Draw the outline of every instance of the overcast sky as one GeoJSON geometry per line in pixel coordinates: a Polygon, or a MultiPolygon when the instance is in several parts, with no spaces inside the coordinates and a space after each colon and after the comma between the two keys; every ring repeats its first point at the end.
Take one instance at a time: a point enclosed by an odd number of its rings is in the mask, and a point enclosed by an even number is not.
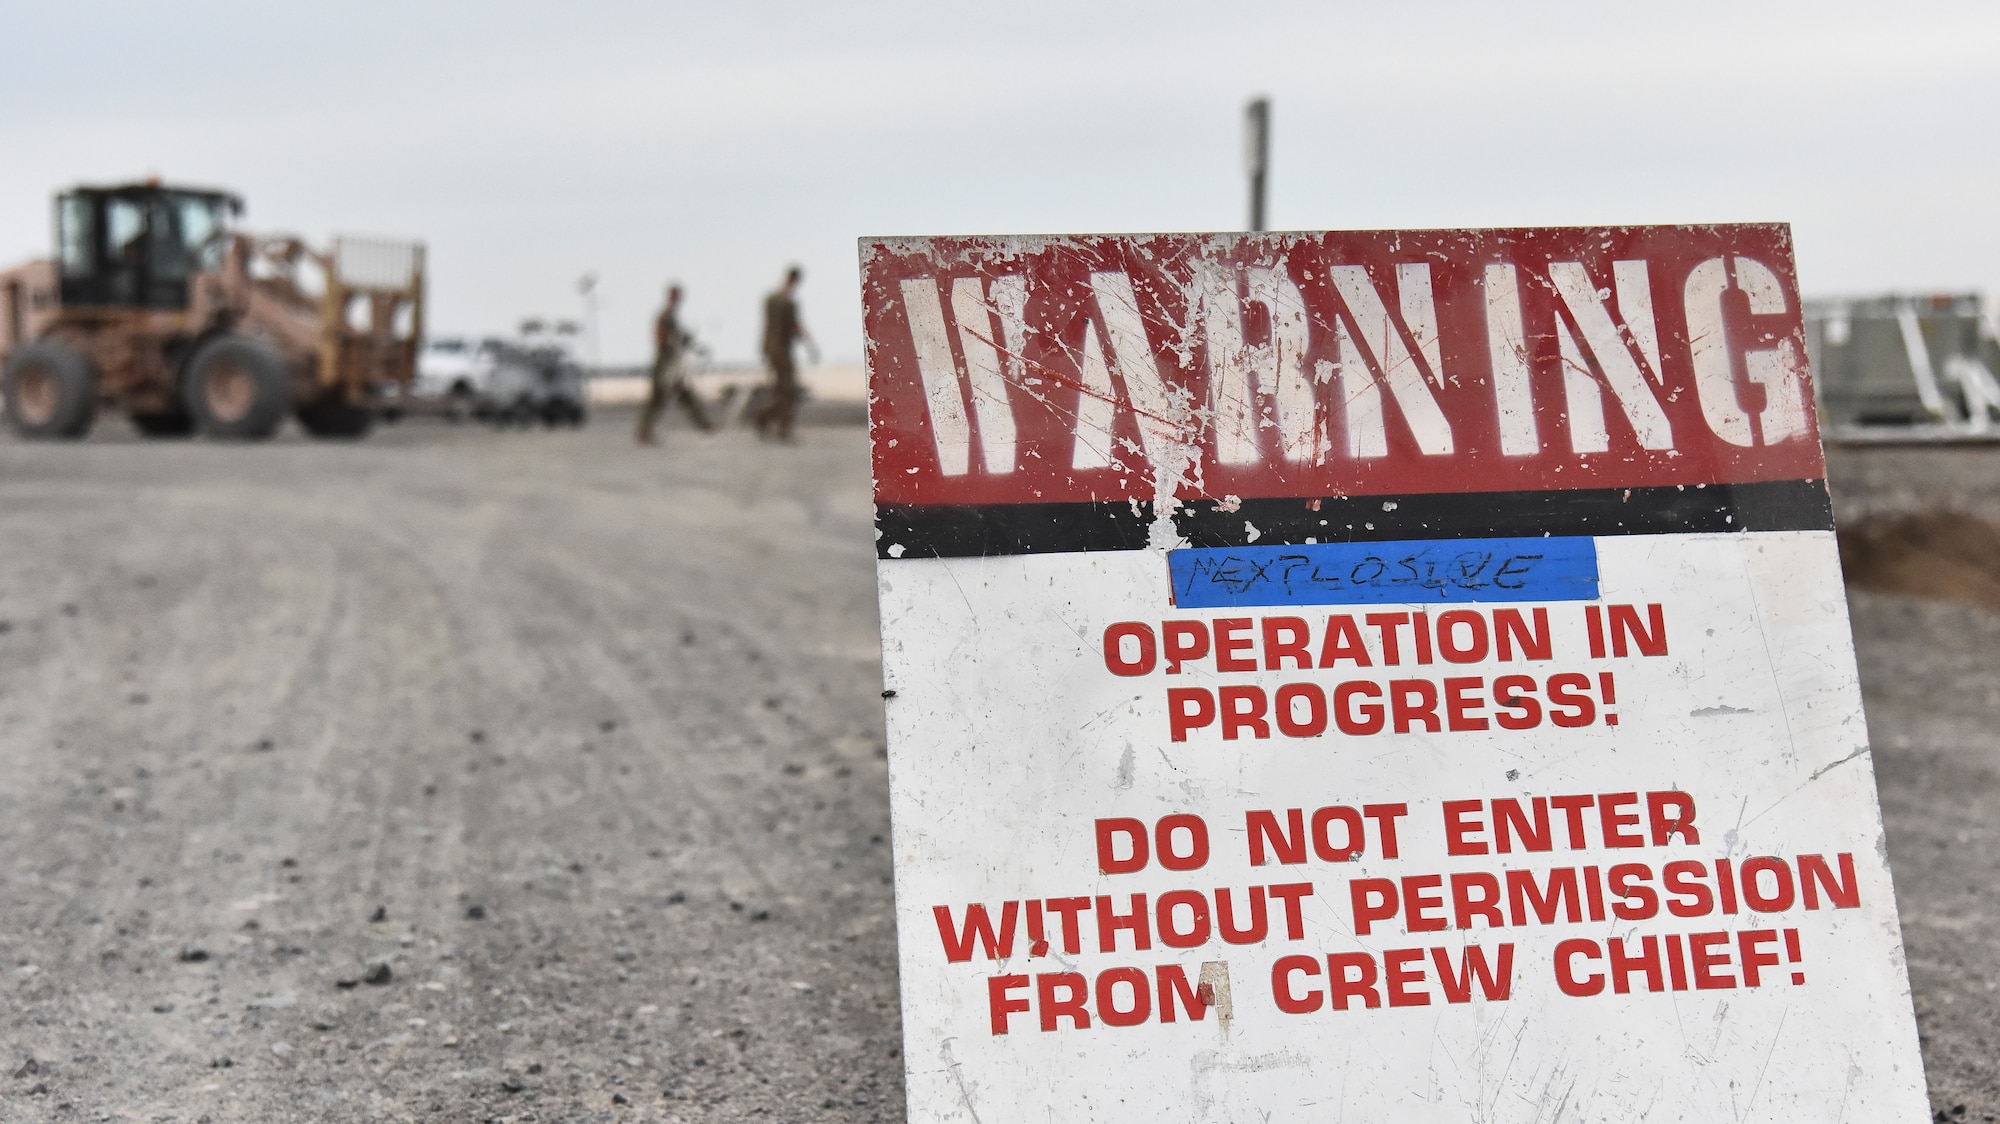
{"type": "Polygon", "coordinates": [[[2000,287],[2000,3],[1968,2],[1654,3],[1091,3],[1072,0],[989,3],[435,4],[382,0],[306,6],[220,0],[101,3],[69,0],[10,11],[0,91],[0,261],[47,254],[49,193],[63,185],[152,175],[240,190],[251,229],[421,236],[431,246],[433,327],[440,332],[502,332],[524,315],[578,316],[577,277],[600,273],[604,359],[639,360],[663,281],[686,282],[692,322],[724,359],[755,355],[758,300],[792,260],[807,268],[802,308],[830,359],[858,360],[861,349],[854,243],[858,235],[1236,229],[1245,221],[1240,122],[1247,97],[1274,99],[1271,225],[1289,229],[1773,220],[1791,221],[1808,293],[2000,287]]]}

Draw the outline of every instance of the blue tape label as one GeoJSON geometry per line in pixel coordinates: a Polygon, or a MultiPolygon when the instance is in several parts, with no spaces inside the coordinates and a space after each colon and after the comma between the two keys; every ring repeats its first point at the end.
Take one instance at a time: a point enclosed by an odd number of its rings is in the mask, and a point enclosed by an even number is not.
{"type": "Polygon", "coordinates": [[[1467,539],[1181,549],[1168,554],[1175,602],[1180,608],[1438,602],[1593,600],[1599,595],[1595,539],[1587,537],[1467,539]]]}

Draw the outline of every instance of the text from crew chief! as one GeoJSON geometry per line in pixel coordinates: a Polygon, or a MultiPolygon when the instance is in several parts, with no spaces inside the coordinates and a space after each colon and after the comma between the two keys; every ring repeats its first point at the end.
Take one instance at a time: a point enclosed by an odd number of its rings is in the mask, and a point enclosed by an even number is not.
{"type": "MultiPolygon", "coordinates": [[[[1295,681],[1270,689],[1258,684],[1166,687],[1166,719],[1172,741],[1187,741],[1193,731],[1213,729],[1223,740],[1320,737],[1333,729],[1348,736],[1419,732],[1526,731],[1548,724],[1568,728],[1618,724],[1616,680],[1613,671],[1509,673],[1495,676],[1412,673],[1405,669],[1498,662],[1541,663],[1556,659],[1548,607],[1527,609],[1454,608],[1434,615],[1422,610],[1331,614],[1321,626],[1300,615],[1114,622],[1102,633],[1103,664],[1116,676],[1180,675],[1189,670],[1231,673],[1384,669],[1374,676],[1295,681]]],[[[1668,656],[1667,626],[1662,605],[1590,604],[1581,608],[1590,659],[1668,656]]]]}
{"type": "MultiPolygon", "coordinates": [[[[1338,879],[1326,899],[1352,938],[1590,925],[1608,921],[1635,923],[1624,935],[1567,936],[1541,962],[1562,994],[1573,997],[1806,985],[1801,930],[1781,915],[1859,908],[1860,884],[1852,852],[1720,857],[1702,854],[1695,798],[1682,790],[1446,800],[1415,817],[1405,802],[1245,811],[1245,858],[1251,867],[1348,863],[1366,855],[1402,862],[1413,825],[1428,820],[1422,839],[1441,839],[1446,857],[1548,856],[1537,865],[1338,879]]],[[[1306,904],[1322,899],[1314,880],[1293,880],[1165,892],[1037,897],[932,909],[944,956],[949,963],[1051,958],[1223,945],[1268,947],[1310,941],[1306,904]]],[[[1292,1016],[1510,999],[1515,991],[1516,943],[1512,941],[1288,953],[1270,963],[1270,995],[1275,1011],[1292,1016]]],[[[1003,972],[986,980],[990,1033],[1007,1034],[1021,1014],[1046,1031],[1204,1020],[1227,988],[1227,962],[1207,961],[1190,969],[1181,963],[1126,964],[1097,971],[1003,972]]],[[[1121,876],[1152,868],[1191,874],[1211,861],[1211,832],[1203,817],[1181,812],[1151,823],[1119,816],[1094,821],[1098,875],[1121,876]]]]}

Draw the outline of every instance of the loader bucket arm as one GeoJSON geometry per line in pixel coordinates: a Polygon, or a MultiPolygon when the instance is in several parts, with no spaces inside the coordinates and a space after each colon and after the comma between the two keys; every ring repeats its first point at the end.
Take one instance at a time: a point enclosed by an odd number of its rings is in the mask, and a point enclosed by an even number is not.
{"type": "Polygon", "coordinates": [[[423,243],[344,237],[337,237],[325,258],[327,283],[322,300],[318,372],[323,388],[338,391],[355,403],[392,390],[397,397],[406,396],[414,379],[425,314],[425,248],[423,243]]]}

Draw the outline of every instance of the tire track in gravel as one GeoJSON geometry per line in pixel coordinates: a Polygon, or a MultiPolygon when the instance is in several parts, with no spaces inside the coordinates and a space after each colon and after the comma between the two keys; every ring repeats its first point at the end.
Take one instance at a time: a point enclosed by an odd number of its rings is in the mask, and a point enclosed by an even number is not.
{"type": "Polygon", "coordinates": [[[0,1023],[0,1048],[47,1060],[48,1107],[137,1119],[608,1119],[621,1089],[624,1117],[900,1119],[893,942],[885,833],[865,461],[861,432],[812,432],[805,449],[770,449],[728,437],[649,460],[614,433],[503,435],[406,429],[354,447],[285,442],[241,448],[132,442],[0,448],[0,614],[20,626],[0,638],[0,768],[19,763],[0,783],[0,839],[18,854],[1,885],[0,951],[41,965],[0,1023]],[[378,955],[397,964],[392,984],[341,991],[330,982],[378,955]],[[189,938],[208,947],[208,960],[180,965],[172,955],[189,938]]]}

